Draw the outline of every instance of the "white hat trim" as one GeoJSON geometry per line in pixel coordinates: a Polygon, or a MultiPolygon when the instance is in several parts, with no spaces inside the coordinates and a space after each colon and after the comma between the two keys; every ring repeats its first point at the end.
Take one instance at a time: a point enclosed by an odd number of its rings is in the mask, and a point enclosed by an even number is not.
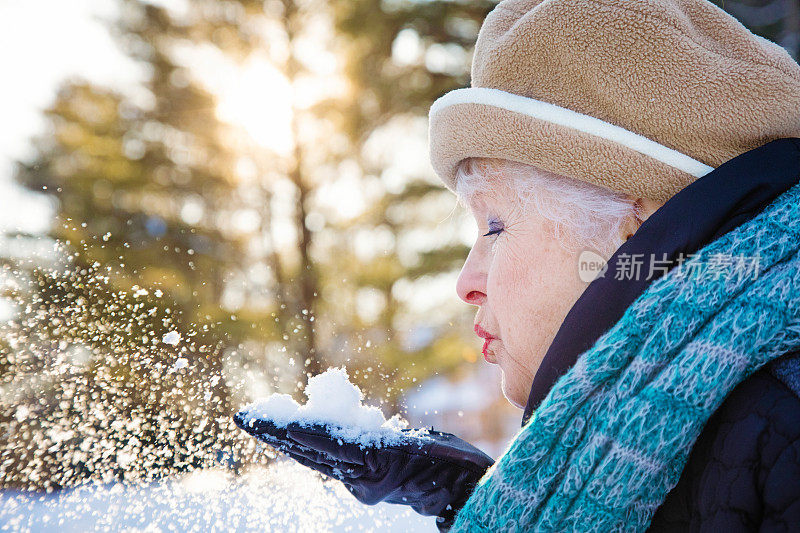
{"type": "Polygon", "coordinates": [[[463,88],[448,92],[433,103],[428,114],[431,118],[445,108],[462,104],[474,104],[492,106],[584,132],[619,144],[636,151],[698,178],[715,169],[675,150],[662,145],[643,136],[597,118],[549,103],[492,88],[463,88]]]}

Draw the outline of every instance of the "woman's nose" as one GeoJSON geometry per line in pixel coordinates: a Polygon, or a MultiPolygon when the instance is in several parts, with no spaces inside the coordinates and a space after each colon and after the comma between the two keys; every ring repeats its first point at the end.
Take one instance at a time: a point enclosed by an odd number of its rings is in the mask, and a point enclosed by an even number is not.
{"type": "Polygon", "coordinates": [[[459,297],[465,302],[472,305],[483,305],[486,299],[486,281],[487,277],[485,269],[480,267],[480,262],[473,246],[462,268],[457,281],[456,290],[459,297]]]}

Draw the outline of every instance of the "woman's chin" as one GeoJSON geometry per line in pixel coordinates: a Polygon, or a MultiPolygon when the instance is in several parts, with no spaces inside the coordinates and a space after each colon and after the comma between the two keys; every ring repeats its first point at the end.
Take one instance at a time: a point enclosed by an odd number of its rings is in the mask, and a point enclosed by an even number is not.
{"type": "Polygon", "coordinates": [[[523,393],[519,390],[519,386],[515,387],[513,383],[510,383],[506,376],[506,373],[501,364],[501,389],[506,399],[514,406],[520,409],[524,410],[525,406],[527,402],[528,392],[523,393]]]}

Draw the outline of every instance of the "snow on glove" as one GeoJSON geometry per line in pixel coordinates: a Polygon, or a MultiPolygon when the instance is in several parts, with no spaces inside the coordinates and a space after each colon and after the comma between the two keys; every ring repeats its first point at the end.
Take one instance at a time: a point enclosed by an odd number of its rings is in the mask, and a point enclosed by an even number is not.
{"type": "Polygon", "coordinates": [[[380,502],[409,505],[419,514],[438,517],[436,526],[444,532],[452,525],[456,512],[464,505],[478,481],[493,463],[493,459],[473,446],[452,434],[433,431],[402,430],[402,437],[387,443],[363,444],[347,441],[331,433],[331,427],[324,425],[302,425],[295,423],[280,427],[267,420],[254,419],[246,423],[239,414],[233,418],[239,427],[306,466],[340,481],[362,503],[371,505],[380,502]]]}

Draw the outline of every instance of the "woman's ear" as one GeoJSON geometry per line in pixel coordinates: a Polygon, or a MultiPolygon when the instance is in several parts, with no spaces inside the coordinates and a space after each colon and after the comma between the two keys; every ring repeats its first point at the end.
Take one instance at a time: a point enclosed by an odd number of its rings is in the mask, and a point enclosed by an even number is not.
{"type": "Polygon", "coordinates": [[[638,198],[636,201],[637,206],[639,215],[638,217],[640,225],[646,220],[662,206],[664,205],[664,202],[659,202],[646,198],[638,198]]]}
{"type": "Polygon", "coordinates": [[[634,205],[636,212],[633,231],[629,231],[626,235],[625,240],[629,240],[642,224],[646,220],[661,207],[665,203],[656,201],[646,198],[640,197],[635,200],[634,205]]]}
{"type": "Polygon", "coordinates": [[[625,241],[629,240],[631,238],[641,225],[644,220],[641,218],[643,210],[643,203],[642,205],[643,198],[637,198],[634,202],[633,206],[635,210],[634,219],[629,222],[625,227],[627,232],[624,237],[625,241]]]}

